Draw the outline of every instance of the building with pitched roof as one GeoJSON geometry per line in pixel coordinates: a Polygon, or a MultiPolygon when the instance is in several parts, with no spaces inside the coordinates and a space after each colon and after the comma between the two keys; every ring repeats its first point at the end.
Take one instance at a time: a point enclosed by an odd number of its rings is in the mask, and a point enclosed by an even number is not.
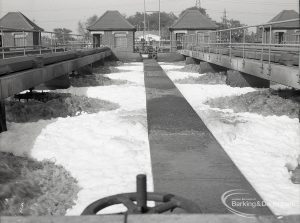
{"type": "Polygon", "coordinates": [[[183,38],[184,35],[189,34],[194,34],[215,30],[217,29],[217,26],[211,19],[204,15],[198,10],[186,10],[179,18],[179,19],[175,21],[173,25],[169,28],[170,32],[171,46],[172,51],[182,48],[183,38]]]}
{"type": "MultiPolygon", "coordinates": [[[[299,43],[300,41],[300,22],[298,21],[291,21],[293,22],[280,23],[271,25],[271,42],[276,44],[287,43],[299,43]]],[[[299,13],[293,10],[283,10],[268,22],[270,23],[295,19],[299,19],[299,13]]],[[[266,26],[265,29],[264,38],[264,42],[269,43],[270,41],[270,26],[266,26]]]]}
{"type": "Polygon", "coordinates": [[[91,33],[93,37],[93,42],[94,46],[98,47],[102,45],[108,46],[113,50],[120,51],[133,52],[134,48],[135,34],[136,28],[131,24],[117,11],[106,11],[95,23],[87,28],[91,33]]]}
{"type": "Polygon", "coordinates": [[[0,30],[2,30],[0,37],[0,47],[21,47],[25,46],[28,47],[35,46],[40,44],[41,36],[41,32],[44,30],[29,19],[25,15],[20,12],[9,12],[0,19],[0,30]]]}

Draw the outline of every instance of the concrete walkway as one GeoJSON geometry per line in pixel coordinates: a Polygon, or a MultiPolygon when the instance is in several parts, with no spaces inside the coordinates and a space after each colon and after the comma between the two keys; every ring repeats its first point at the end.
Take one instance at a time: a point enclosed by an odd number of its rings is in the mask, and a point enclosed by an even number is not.
{"type": "MultiPolygon", "coordinates": [[[[248,197],[257,201],[262,201],[262,200],[231,160],[211,133],[193,109],[155,60],[144,60],[144,71],[147,102],[148,128],[152,163],[155,192],[167,192],[176,194],[192,200],[196,202],[204,213],[230,213],[221,201],[222,194],[229,190],[238,189],[244,189],[248,191],[248,197]]],[[[250,206],[241,208],[242,212],[262,215],[268,215],[272,214],[267,207],[259,207],[253,208],[250,206]]]]}

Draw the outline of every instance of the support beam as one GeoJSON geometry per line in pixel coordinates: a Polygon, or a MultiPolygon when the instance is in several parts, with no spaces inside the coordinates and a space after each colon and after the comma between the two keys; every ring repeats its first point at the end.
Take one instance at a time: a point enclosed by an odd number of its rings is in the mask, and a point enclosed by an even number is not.
{"type": "Polygon", "coordinates": [[[66,89],[70,87],[71,86],[69,76],[68,74],[64,75],[63,75],[51,80],[44,83],[44,86],[48,89],[54,90],[55,89],[66,89]]]}
{"type": "Polygon", "coordinates": [[[185,63],[186,65],[193,64],[200,64],[200,60],[192,57],[186,57],[186,62],[185,63]]]}
{"type": "Polygon", "coordinates": [[[78,69],[77,70],[79,74],[84,75],[89,75],[93,74],[93,65],[94,66],[102,66],[99,64],[104,64],[103,62],[101,63],[99,62],[103,60],[101,60],[99,61],[98,61],[92,65],[88,65],[81,67],[78,69]]]}
{"type": "Polygon", "coordinates": [[[200,73],[215,73],[225,71],[229,70],[227,68],[223,67],[210,63],[202,61],[200,63],[200,73]]]}
{"type": "Polygon", "coordinates": [[[229,70],[228,72],[227,70],[227,75],[226,84],[233,87],[246,87],[265,88],[269,88],[270,86],[270,81],[265,79],[264,79],[251,75],[237,71],[233,70],[229,70]]]}
{"type": "Polygon", "coordinates": [[[0,133],[6,131],[7,131],[6,121],[5,106],[4,100],[0,100],[0,133]]]}
{"type": "Polygon", "coordinates": [[[97,61],[92,64],[92,68],[96,68],[101,66],[105,66],[104,65],[105,60],[104,59],[100,59],[102,60],[97,61]]]}

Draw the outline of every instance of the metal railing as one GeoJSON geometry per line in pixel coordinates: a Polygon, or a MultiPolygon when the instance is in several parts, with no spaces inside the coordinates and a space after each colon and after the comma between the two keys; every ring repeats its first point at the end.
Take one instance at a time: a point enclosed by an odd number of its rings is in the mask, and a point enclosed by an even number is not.
{"type": "Polygon", "coordinates": [[[0,59],[10,58],[14,57],[47,53],[51,53],[62,52],[71,50],[80,49],[93,48],[94,46],[91,39],[81,35],[69,33],[60,33],[45,31],[35,31],[23,29],[16,29],[0,27],[0,59]]]}
{"type": "Polygon", "coordinates": [[[197,33],[195,34],[185,35],[180,43],[175,43],[177,47],[188,50],[199,51],[207,53],[212,53],[222,55],[226,55],[230,57],[241,57],[245,62],[245,59],[255,59],[261,61],[261,66],[263,67],[265,63],[271,64],[283,59],[292,65],[299,66],[299,81],[300,79],[300,56],[299,58],[300,50],[300,23],[299,19],[291,19],[293,20],[288,20],[263,24],[259,25],[247,26],[197,33]],[[273,27],[277,24],[283,24],[286,23],[299,23],[299,29],[297,30],[291,31],[291,29],[287,29],[286,34],[286,39],[283,39],[283,33],[279,34],[280,30],[276,31],[273,27]],[[255,28],[257,33],[248,31],[252,29],[255,28]]]}
{"type": "Polygon", "coordinates": [[[152,40],[154,41],[135,41],[135,52],[138,52],[146,46],[150,46],[157,50],[157,52],[163,53],[168,52],[170,52],[171,46],[171,41],[169,40],[162,40],[158,41],[152,40]]]}

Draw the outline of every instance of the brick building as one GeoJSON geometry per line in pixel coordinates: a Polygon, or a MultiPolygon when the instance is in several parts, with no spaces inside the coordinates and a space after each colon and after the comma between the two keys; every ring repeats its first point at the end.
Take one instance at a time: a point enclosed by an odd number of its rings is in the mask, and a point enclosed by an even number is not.
{"type": "Polygon", "coordinates": [[[171,50],[174,51],[182,48],[183,38],[184,35],[189,34],[194,34],[215,30],[217,29],[217,25],[210,19],[206,16],[202,14],[199,10],[186,10],[179,18],[179,19],[175,21],[173,25],[169,28],[170,32],[171,46],[171,50]]]}
{"type": "Polygon", "coordinates": [[[24,15],[20,12],[9,12],[0,19],[0,47],[22,47],[24,46],[29,47],[33,47],[40,44],[41,34],[44,30],[38,26],[24,15]],[[25,31],[19,31],[23,29],[25,31]],[[1,28],[3,29],[1,33],[1,28]]]}
{"type": "Polygon", "coordinates": [[[91,33],[93,37],[93,42],[94,46],[98,47],[102,45],[109,46],[113,51],[134,52],[135,32],[136,30],[134,26],[127,21],[118,11],[106,11],[95,23],[87,28],[91,33]]]}
{"type": "MultiPolygon", "coordinates": [[[[277,24],[273,24],[271,28],[271,35],[272,41],[270,41],[274,44],[295,43],[300,43],[300,25],[299,21],[292,21],[294,22],[281,23],[277,24]]],[[[299,13],[293,10],[283,10],[277,15],[269,21],[269,23],[281,21],[290,20],[299,18],[299,13]]],[[[264,37],[264,41],[265,43],[269,43],[270,35],[270,27],[266,25],[265,30],[264,37]]],[[[261,36],[261,31],[262,29],[260,27],[260,38],[261,36]]]]}

